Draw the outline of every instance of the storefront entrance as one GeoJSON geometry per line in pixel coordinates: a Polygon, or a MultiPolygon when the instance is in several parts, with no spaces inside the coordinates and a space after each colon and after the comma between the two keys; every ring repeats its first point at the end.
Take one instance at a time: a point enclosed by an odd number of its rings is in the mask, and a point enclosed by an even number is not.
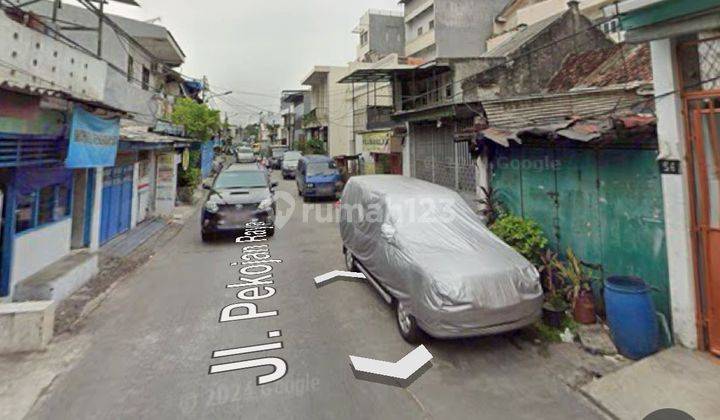
{"type": "Polygon", "coordinates": [[[699,335],[701,346],[716,355],[720,355],[720,66],[720,38],[715,34],[700,34],[698,40],[690,41],[679,45],[680,81],[684,101],[687,131],[686,144],[688,182],[691,199],[692,220],[691,229],[693,243],[698,305],[699,335]]]}
{"type": "Polygon", "coordinates": [[[696,238],[696,254],[698,274],[700,278],[700,285],[704,320],[706,325],[708,348],[712,352],[720,356],[720,133],[720,109],[714,107],[717,99],[703,102],[711,107],[707,109],[695,109],[692,113],[693,134],[689,145],[695,191],[695,222],[693,228],[696,238]]]}
{"type": "Polygon", "coordinates": [[[100,243],[103,244],[120,234],[130,229],[131,219],[133,172],[133,165],[128,165],[110,168],[105,168],[103,176],[102,209],[100,236],[100,243]]]}

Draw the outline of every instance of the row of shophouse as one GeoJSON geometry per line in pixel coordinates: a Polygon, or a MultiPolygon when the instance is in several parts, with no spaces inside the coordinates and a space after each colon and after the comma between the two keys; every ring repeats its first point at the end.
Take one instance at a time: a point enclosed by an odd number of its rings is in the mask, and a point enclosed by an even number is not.
{"type": "Polygon", "coordinates": [[[570,248],[605,277],[612,275],[640,276],[653,287],[653,297],[666,342],[720,353],[720,139],[716,111],[720,94],[720,0],[683,1],[679,0],[541,0],[402,0],[403,13],[372,10],[362,17],[354,32],[360,36],[356,60],[344,67],[316,66],[301,83],[306,89],[283,92],[282,103],[289,138],[296,142],[312,138],[322,140],[328,153],[342,164],[355,162],[355,173],[390,173],[416,177],[452,188],[476,206],[485,188],[492,187],[510,212],[538,221],[550,239],[551,247],[561,252],[570,248]]]}
{"type": "Polygon", "coordinates": [[[202,82],[184,77],[176,69],[185,61],[185,55],[169,31],[161,26],[105,14],[100,4],[91,3],[86,7],[43,1],[20,8],[6,2],[0,2],[0,181],[2,211],[0,278],[0,301],[56,301],[64,298],[98,272],[98,250],[110,241],[152,219],[172,216],[176,203],[178,167],[187,164],[188,150],[202,149],[204,175],[209,174],[212,158],[212,144],[185,137],[183,127],[170,124],[166,119],[178,97],[196,98],[203,87],[202,82]]]}

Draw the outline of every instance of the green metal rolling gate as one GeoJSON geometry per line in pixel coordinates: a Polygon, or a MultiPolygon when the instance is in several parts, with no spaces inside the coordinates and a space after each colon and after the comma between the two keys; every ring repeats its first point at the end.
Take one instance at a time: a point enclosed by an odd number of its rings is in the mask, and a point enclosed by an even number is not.
{"type": "Polygon", "coordinates": [[[657,160],[657,151],[645,149],[605,149],[517,146],[508,148],[498,147],[492,161],[492,184],[505,206],[514,214],[536,220],[546,233],[554,250],[563,252],[570,246],[584,262],[601,265],[604,276],[617,275],[632,275],[641,277],[654,287],[653,297],[657,310],[664,314],[666,322],[670,323],[670,313],[664,217],[661,183],[657,160]]]}

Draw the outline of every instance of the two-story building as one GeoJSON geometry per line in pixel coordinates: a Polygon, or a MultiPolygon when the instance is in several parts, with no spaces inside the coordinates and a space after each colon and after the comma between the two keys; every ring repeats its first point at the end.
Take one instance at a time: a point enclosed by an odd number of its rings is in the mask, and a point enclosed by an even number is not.
{"type": "Polygon", "coordinates": [[[391,118],[394,109],[392,83],[387,80],[365,77],[363,71],[381,68],[393,63],[397,63],[405,48],[405,26],[403,13],[399,11],[373,10],[366,12],[360,19],[359,23],[353,32],[359,35],[356,60],[349,64],[348,74],[353,76],[342,77],[341,83],[350,84],[352,95],[352,129],[355,147],[355,154],[360,156],[363,165],[355,169],[358,173],[386,173],[401,174],[402,170],[401,138],[394,135],[394,129],[397,125],[391,118]]]}
{"type": "Polygon", "coordinates": [[[310,108],[303,117],[303,124],[306,140],[314,139],[323,143],[325,152],[330,156],[344,156],[356,154],[356,148],[353,140],[352,123],[352,93],[350,87],[339,82],[347,71],[347,67],[333,66],[315,66],[312,70],[303,80],[301,84],[310,88],[311,104],[310,108]]]}
{"type": "Polygon", "coordinates": [[[19,151],[4,161],[2,170],[4,206],[3,258],[0,267],[0,298],[19,300],[61,300],[94,275],[98,268],[97,249],[149,217],[172,214],[175,206],[177,167],[180,151],[191,144],[182,135],[182,128],[163,122],[162,118],[170,114],[174,96],[188,95],[187,80],[173,69],[184,62],[184,55],[170,33],[160,26],[109,15],[70,5],[55,9],[54,2],[38,2],[21,7],[4,4],[0,13],[1,32],[11,35],[0,42],[7,56],[0,58],[0,77],[0,136],[19,151]],[[102,18],[102,36],[96,29],[102,18]]]}
{"type": "Polygon", "coordinates": [[[310,92],[307,90],[284,90],[281,94],[281,114],[283,118],[283,129],[286,133],[287,143],[290,149],[294,148],[298,142],[305,139],[305,136],[302,127],[303,117],[306,113],[306,109],[310,110],[310,92]]]}
{"type": "MultiPolygon", "coordinates": [[[[93,253],[99,246],[101,197],[99,185],[93,181],[101,171],[96,168],[114,163],[119,140],[119,119],[124,112],[106,103],[107,64],[78,48],[47,35],[48,27],[39,19],[16,7],[4,5],[0,10],[0,32],[9,35],[0,42],[2,52],[0,59],[0,186],[2,193],[2,256],[0,264],[0,300],[45,300],[51,296],[27,296],[22,289],[37,274],[61,261],[70,261],[69,269],[58,274],[69,279],[71,287],[83,283],[97,271],[97,258],[93,253]]],[[[60,289],[48,293],[62,295],[68,291],[60,289]]]]}

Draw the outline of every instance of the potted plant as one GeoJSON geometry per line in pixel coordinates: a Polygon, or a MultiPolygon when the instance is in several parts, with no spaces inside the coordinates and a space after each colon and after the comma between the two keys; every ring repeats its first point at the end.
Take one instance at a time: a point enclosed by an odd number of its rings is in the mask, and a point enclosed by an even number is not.
{"type": "Polygon", "coordinates": [[[498,191],[492,187],[480,187],[484,197],[478,200],[481,207],[480,213],[485,221],[487,226],[491,226],[501,217],[505,214],[505,211],[503,205],[498,196],[498,191]]]}
{"type": "Polygon", "coordinates": [[[554,328],[560,328],[566,311],[568,306],[563,293],[561,281],[561,277],[557,275],[556,269],[558,263],[557,254],[548,249],[540,257],[541,264],[538,269],[541,275],[542,283],[545,294],[543,306],[543,319],[544,323],[554,328]]]}
{"type": "Polygon", "coordinates": [[[589,276],[582,263],[571,249],[567,249],[567,262],[563,263],[558,260],[554,264],[558,272],[567,285],[566,296],[572,305],[573,317],[576,322],[583,324],[594,324],[596,321],[594,300],[589,276]]]}
{"type": "Polygon", "coordinates": [[[191,167],[184,171],[180,171],[178,179],[178,185],[177,192],[178,198],[182,203],[193,204],[194,200],[194,194],[201,181],[201,172],[199,168],[191,167]]]}

